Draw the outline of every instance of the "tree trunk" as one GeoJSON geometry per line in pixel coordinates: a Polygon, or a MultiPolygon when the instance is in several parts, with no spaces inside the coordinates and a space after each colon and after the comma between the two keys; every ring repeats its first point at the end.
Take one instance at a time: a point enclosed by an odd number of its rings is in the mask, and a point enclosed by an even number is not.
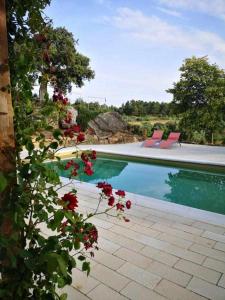
{"type": "Polygon", "coordinates": [[[212,131],[211,136],[211,143],[214,144],[214,135],[212,131]]]}
{"type": "Polygon", "coordinates": [[[47,81],[41,79],[40,83],[39,94],[39,101],[42,102],[45,100],[45,96],[47,95],[47,81]]]}
{"type": "MultiPolygon", "coordinates": [[[[13,111],[11,95],[9,87],[10,87],[10,75],[8,63],[8,47],[7,34],[6,21],[5,0],[0,0],[0,171],[7,180],[7,187],[1,192],[0,190],[0,207],[1,211],[7,211],[6,209],[13,187],[16,182],[15,143],[14,136],[13,115],[13,111]]],[[[10,219],[8,216],[7,212],[5,212],[3,221],[1,219],[0,232],[1,234],[6,236],[11,234],[12,228],[10,219]]]]}

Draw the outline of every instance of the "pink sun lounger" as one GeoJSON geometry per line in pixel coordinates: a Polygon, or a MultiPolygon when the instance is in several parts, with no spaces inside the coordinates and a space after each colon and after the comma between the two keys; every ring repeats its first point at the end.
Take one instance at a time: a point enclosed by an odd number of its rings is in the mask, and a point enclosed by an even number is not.
{"type": "Polygon", "coordinates": [[[163,140],[160,144],[160,148],[161,148],[167,149],[173,146],[174,144],[179,142],[180,133],[178,132],[171,132],[168,137],[167,140],[163,140]]]}
{"type": "Polygon", "coordinates": [[[158,143],[162,140],[163,132],[162,130],[155,130],[153,133],[152,137],[143,142],[142,146],[147,147],[152,147],[158,143]]]}

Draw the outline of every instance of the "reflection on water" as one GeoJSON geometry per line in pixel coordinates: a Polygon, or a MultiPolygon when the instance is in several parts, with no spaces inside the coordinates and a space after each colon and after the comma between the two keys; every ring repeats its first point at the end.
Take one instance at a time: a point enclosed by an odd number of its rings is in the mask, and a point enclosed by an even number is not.
{"type": "Polygon", "coordinates": [[[169,201],[203,209],[221,213],[225,214],[225,176],[223,175],[207,173],[200,172],[188,170],[179,170],[176,174],[168,173],[168,180],[165,181],[166,184],[170,186],[170,192],[165,194],[164,198],[169,200],[169,201]]]}
{"type": "MultiPolygon", "coordinates": [[[[111,184],[115,189],[123,189],[131,192],[156,198],[197,208],[225,214],[225,175],[194,170],[163,166],[109,159],[98,158],[94,163],[94,170],[95,172],[93,176],[81,175],[79,179],[86,182],[95,183],[102,181],[106,181],[111,184]]],[[[69,177],[70,172],[57,167],[55,163],[50,164],[62,177],[69,177]]],[[[65,160],[63,164],[67,164],[65,160]]]]}

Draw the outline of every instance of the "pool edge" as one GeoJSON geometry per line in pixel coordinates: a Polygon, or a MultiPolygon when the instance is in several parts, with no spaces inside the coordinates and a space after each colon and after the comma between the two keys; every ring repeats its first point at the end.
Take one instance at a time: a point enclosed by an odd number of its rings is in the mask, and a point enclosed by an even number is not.
{"type": "MultiPolygon", "coordinates": [[[[127,196],[131,199],[129,200],[134,201],[135,205],[143,207],[155,209],[166,213],[170,213],[178,216],[194,220],[195,221],[200,221],[206,223],[213,224],[211,225],[221,226],[225,228],[225,215],[220,214],[191,207],[179,204],[169,202],[159,199],[136,194],[130,192],[126,192],[127,196]]],[[[94,191],[92,190],[99,191],[93,183],[82,182],[74,179],[70,182],[76,184],[76,188],[80,189],[80,187],[85,185],[85,189],[87,190],[94,191]]],[[[69,182],[70,180],[64,177],[60,177],[62,182],[69,182]]]]}

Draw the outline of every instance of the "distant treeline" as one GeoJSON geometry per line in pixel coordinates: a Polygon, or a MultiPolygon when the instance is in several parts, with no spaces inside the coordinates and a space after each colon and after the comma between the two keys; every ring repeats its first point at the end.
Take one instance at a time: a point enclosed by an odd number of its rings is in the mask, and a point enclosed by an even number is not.
{"type": "Polygon", "coordinates": [[[153,115],[162,116],[167,116],[171,114],[171,104],[169,103],[153,101],[148,101],[150,102],[139,100],[132,100],[128,101],[124,104],[122,104],[119,108],[114,106],[108,106],[105,104],[102,105],[97,102],[92,102],[88,103],[81,99],[77,99],[75,103],[75,106],[82,108],[86,108],[93,112],[97,112],[116,111],[122,114],[128,115],[139,116],[153,115]]]}
{"type": "Polygon", "coordinates": [[[171,106],[169,103],[153,101],[148,101],[150,102],[139,100],[130,100],[132,101],[128,101],[119,108],[118,111],[123,114],[128,115],[141,116],[150,115],[167,116],[170,114],[171,110],[171,106]]]}

